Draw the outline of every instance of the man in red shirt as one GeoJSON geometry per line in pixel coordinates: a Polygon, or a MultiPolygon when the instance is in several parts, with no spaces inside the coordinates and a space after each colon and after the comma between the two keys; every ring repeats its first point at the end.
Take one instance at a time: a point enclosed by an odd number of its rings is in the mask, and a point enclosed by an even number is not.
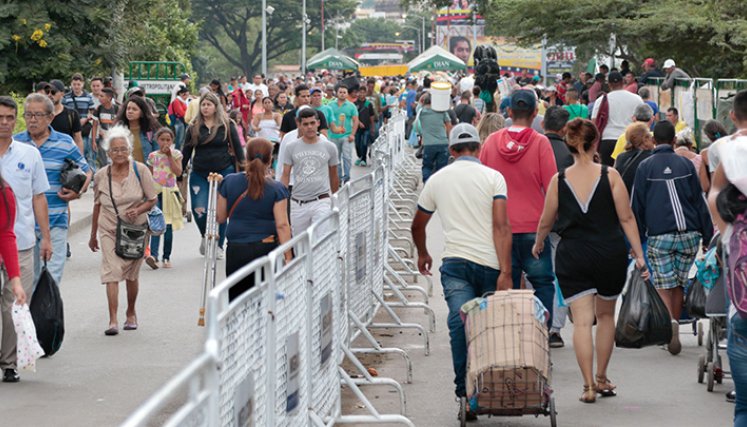
{"type": "MultiPolygon", "coordinates": [[[[514,288],[519,288],[522,270],[535,289],[535,294],[550,312],[551,324],[554,293],[554,277],[550,251],[543,251],[538,260],[532,256],[531,251],[540,217],[544,206],[545,194],[552,177],[558,172],[551,144],[545,136],[532,129],[531,125],[537,113],[537,98],[531,90],[517,90],[511,95],[509,113],[513,124],[490,135],[485,141],[480,153],[480,161],[485,165],[500,172],[505,178],[510,198],[507,205],[512,232],[512,271],[514,288]]],[[[544,243],[550,246],[549,240],[544,243]]]]}

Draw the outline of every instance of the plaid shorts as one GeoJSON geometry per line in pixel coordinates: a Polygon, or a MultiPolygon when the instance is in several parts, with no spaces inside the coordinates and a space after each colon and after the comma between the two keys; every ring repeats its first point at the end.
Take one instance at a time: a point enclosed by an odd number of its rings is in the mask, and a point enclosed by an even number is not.
{"type": "Polygon", "coordinates": [[[647,256],[651,266],[653,283],[657,289],[670,289],[680,286],[684,287],[687,282],[689,273],[699,248],[702,235],[698,232],[678,232],[648,237],[648,247],[647,256]]]}

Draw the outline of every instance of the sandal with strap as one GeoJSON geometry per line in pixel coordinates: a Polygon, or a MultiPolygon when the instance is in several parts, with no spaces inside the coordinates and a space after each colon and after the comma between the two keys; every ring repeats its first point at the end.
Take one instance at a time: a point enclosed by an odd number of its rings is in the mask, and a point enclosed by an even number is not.
{"type": "Polygon", "coordinates": [[[580,402],[587,403],[596,403],[596,387],[595,383],[590,385],[583,385],[583,393],[579,400],[580,402]]]}
{"type": "Polygon", "coordinates": [[[615,390],[616,386],[605,376],[596,375],[596,379],[597,383],[596,388],[596,392],[603,397],[613,397],[618,395],[615,390]]]}

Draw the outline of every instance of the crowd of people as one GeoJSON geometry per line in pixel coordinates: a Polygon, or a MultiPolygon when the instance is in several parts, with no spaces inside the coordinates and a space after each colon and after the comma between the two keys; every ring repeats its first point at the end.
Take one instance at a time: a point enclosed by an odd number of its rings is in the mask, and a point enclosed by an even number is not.
{"type": "MultiPolygon", "coordinates": [[[[673,79],[687,77],[670,59],[664,63],[666,74],[658,72],[652,59],[645,60],[640,82],[630,69],[603,69],[594,77],[584,74],[575,82],[570,74],[558,76],[554,86],[542,87],[538,78],[506,75],[506,93],[496,92],[495,112],[485,103],[475,103],[474,94],[481,93],[470,76],[450,80],[454,86],[452,105],[434,111],[428,77],[423,85],[409,84],[403,97],[408,116],[408,134],[413,145],[422,149],[423,188],[412,227],[420,272],[429,275],[433,262],[426,244],[426,226],[434,213],[438,211],[446,241],[439,272],[449,310],[449,325],[457,396],[465,396],[466,344],[460,309],[465,302],[495,289],[530,288],[548,310],[550,348],[565,346],[560,334],[570,310],[574,324],[573,345],[584,383],[580,400],[586,404],[618,393],[608,374],[615,338],[616,303],[631,274],[639,274],[653,284],[671,316],[672,340],[662,347],[674,356],[681,352],[679,328],[690,272],[697,255],[704,252],[718,233],[728,236],[737,215],[746,213],[744,188],[747,115],[747,90],[735,94],[730,119],[736,131],[728,132],[723,124],[714,120],[705,123],[701,148],[696,152],[693,134],[674,107],[661,114],[643,83],[647,77],[663,77],[662,88],[672,88],[673,79]],[[730,202],[715,203],[730,184],[730,202]],[[729,166],[723,163],[725,145],[731,148],[729,166]],[[721,205],[738,206],[729,218],[721,205]]],[[[732,316],[728,346],[736,390],[726,397],[736,402],[735,425],[744,425],[747,414],[746,384],[742,379],[741,355],[744,347],[739,335],[746,318],[739,314],[732,316]]],[[[747,286],[737,275],[732,287],[747,286]]],[[[731,296],[737,306],[741,297],[731,296]]],[[[730,243],[721,237],[723,247],[730,243]]]]}
{"type": "MultiPolygon", "coordinates": [[[[678,321],[690,269],[700,248],[708,245],[717,229],[728,234],[729,219],[716,206],[716,197],[744,199],[742,166],[747,156],[747,91],[735,95],[731,119],[738,131],[730,134],[720,122],[707,122],[704,133],[711,144],[696,151],[692,132],[672,107],[662,115],[643,82],[649,77],[663,77],[662,88],[687,75],[669,59],[660,73],[653,59],[646,59],[638,79],[624,61],[620,69],[600,68],[599,74],[559,75],[554,85],[544,87],[534,75],[504,75],[503,91],[486,97],[470,74],[454,80],[449,108],[436,107],[431,82],[446,79],[441,75],[360,79],[326,72],[311,79],[255,76],[210,82],[193,96],[190,75],[184,74],[175,86],[166,112],[160,112],[137,84],[119,95],[108,80],[73,75],[68,87],[60,80],[38,83],[23,103],[24,132],[13,134],[20,108],[11,97],[0,97],[0,224],[4,237],[0,250],[4,261],[0,361],[4,382],[19,381],[15,358],[15,334],[9,310],[14,300],[29,301],[43,265],[60,286],[68,256],[69,203],[94,186],[94,207],[89,248],[101,252],[100,282],[105,285],[110,315],[105,335],[118,335],[118,285],[124,281],[128,292],[124,331],[139,328],[136,307],[141,266],[171,268],[175,232],[183,227],[188,204],[202,239],[199,252],[205,255],[210,174],[221,174],[216,214],[219,225],[217,259],[224,259],[227,276],[279,246],[331,211],[331,197],[351,176],[352,166],[368,167],[378,130],[399,110],[407,117],[406,136],[422,158],[423,187],[412,229],[421,272],[428,275],[433,262],[425,246],[427,221],[438,210],[447,241],[440,272],[449,310],[449,324],[457,396],[465,396],[466,343],[459,309],[463,303],[490,290],[530,287],[549,312],[550,347],[560,347],[568,309],[560,304],[561,294],[574,318],[573,342],[583,380],[582,402],[617,394],[608,372],[614,342],[615,308],[632,264],[655,286],[672,317],[672,340],[666,347],[673,356],[681,352],[678,321]],[[167,226],[163,236],[144,235],[141,256],[123,257],[119,232],[127,225],[144,227],[155,206],[160,208],[167,226]],[[61,174],[73,162],[87,177],[81,189],[65,187],[61,174]]],[[[740,368],[733,366],[738,418],[747,412],[747,391],[740,368]]],[[[747,330],[743,317],[733,318],[729,342],[732,349],[745,346],[734,334],[747,330]]],[[[250,276],[229,290],[231,300],[254,285],[250,276]]]]}

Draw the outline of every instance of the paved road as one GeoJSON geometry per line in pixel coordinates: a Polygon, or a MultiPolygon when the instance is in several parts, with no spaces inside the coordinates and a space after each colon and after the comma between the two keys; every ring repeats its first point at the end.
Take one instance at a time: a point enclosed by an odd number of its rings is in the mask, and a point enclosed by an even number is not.
{"type": "MultiPolygon", "coordinates": [[[[103,336],[109,320],[104,286],[99,283],[99,254],[92,254],[87,246],[90,227],[86,227],[71,237],[72,258],[67,263],[61,289],[65,306],[66,334],[62,349],[51,358],[39,360],[36,373],[21,372],[22,380],[17,384],[0,383],[0,400],[5,408],[0,426],[114,426],[119,424],[143,401],[201,351],[204,331],[196,326],[201,287],[202,259],[198,254],[199,236],[194,223],[175,233],[174,241],[173,269],[153,271],[148,266],[143,266],[138,304],[139,331],[122,331],[115,337],[103,336]]],[[[120,286],[120,321],[124,322],[125,297],[124,286],[120,286]]],[[[79,201],[73,216],[80,212],[79,219],[87,210],[90,200],[79,201]]]]}
{"type": "MultiPolygon", "coordinates": [[[[696,366],[698,357],[703,350],[692,335],[683,336],[683,352],[676,358],[656,347],[637,350],[615,349],[608,376],[618,385],[619,396],[600,400],[591,405],[581,403],[577,400],[581,393],[583,384],[572,347],[572,325],[570,324],[561,332],[566,342],[566,348],[552,350],[554,384],[559,426],[731,426],[734,405],[725,402],[724,393],[731,389],[731,380],[724,380],[724,385],[716,385],[715,393],[707,393],[705,386],[696,382],[696,366]]],[[[434,295],[430,303],[437,315],[437,333],[431,336],[431,356],[424,356],[420,338],[411,332],[393,333],[394,337],[378,334],[383,345],[399,346],[408,350],[414,364],[414,382],[404,386],[408,401],[408,416],[418,426],[457,426],[458,405],[453,398],[453,378],[446,320],[447,310],[438,276],[439,259],[434,267],[434,295]]],[[[468,424],[474,426],[549,426],[549,418],[526,416],[519,418],[480,418],[479,422],[468,424]]],[[[369,388],[363,390],[381,413],[397,413],[397,398],[385,388],[369,388]]],[[[389,356],[382,365],[377,366],[380,374],[404,382],[403,359],[389,356]]],[[[428,229],[429,237],[429,249],[435,261],[443,249],[440,224],[436,214],[428,229]]],[[[426,318],[420,311],[412,310],[404,319],[424,323],[426,318]]],[[[345,406],[350,411],[360,411],[354,398],[346,394],[345,406]]]]}

